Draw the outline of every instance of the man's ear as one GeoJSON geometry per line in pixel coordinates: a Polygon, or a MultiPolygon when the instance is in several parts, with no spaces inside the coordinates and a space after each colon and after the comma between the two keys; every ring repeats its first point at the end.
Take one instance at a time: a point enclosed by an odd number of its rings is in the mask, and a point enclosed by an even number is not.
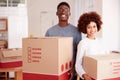
{"type": "Polygon", "coordinates": [[[57,17],[58,16],[58,12],[56,12],[57,17]]]}
{"type": "Polygon", "coordinates": [[[71,12],[69,12],[69,17],[71,14],[71,12]]]}

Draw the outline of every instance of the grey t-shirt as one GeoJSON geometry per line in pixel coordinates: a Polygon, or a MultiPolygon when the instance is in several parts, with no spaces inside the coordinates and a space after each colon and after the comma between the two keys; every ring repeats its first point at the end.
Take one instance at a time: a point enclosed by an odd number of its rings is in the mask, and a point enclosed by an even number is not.
{"type": "Polygon", "coordinates": [[[47,30],[46,34],[45,35],[45,36],[54,37],[62,36],[63,37],[73,37],[73,60],[77,59],[76,58],[76,54],[77,48],[76,44],[78,44],[81,39],[81,33],[79,32],[78,31],[76,27],[71,24],[69,24],[69,25],[65,27],[61,27],[57,24],[58,25],[55,25],[47,30]]]}

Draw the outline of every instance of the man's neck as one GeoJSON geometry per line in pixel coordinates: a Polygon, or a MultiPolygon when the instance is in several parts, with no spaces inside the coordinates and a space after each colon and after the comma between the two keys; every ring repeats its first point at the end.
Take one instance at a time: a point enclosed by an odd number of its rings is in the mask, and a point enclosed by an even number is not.
{"type": "Polygon", "coordinates": [[[68,26],[70,24],[67,22],[59,22],[59,26],[62,27],[68,26]]]}

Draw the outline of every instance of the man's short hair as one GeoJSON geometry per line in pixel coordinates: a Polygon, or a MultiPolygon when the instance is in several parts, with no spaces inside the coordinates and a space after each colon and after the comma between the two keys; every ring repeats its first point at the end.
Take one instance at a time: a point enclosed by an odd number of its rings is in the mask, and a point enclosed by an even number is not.
{"type": "Polygon", "coordinates": [[[62,2],[58,4],[57,9],[58,10],[61,5],[66,5],[70,10],[70,5],[66,2],[62,2]]]}

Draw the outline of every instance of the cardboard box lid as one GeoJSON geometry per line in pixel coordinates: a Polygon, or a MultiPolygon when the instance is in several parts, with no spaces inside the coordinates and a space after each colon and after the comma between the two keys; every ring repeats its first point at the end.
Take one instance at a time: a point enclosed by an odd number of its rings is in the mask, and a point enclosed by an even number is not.
{"type": "Polygon", "coordinates": [[[109,53],[111,54],[103,55],[94,55],[84,56],[87,57],[97,60],[104,60],[115,59],[119,59],[120,58],[120,54],[116,53],[109,53]]]}
{"type": "Polygon", "coordinates": [[[70,38],[74,39],[71,37],[63,37],[57,36],[59,37],[35,37],[23,38],[24,39],[62,39],[66,38],[70,38]]]}
{"type": "Polygon", "coordinates": [[[5,57],[13,57],[22,56],[22,49],[4,49],[6,50],[2,50],[0,51],[4,58],[5,57]]]}

